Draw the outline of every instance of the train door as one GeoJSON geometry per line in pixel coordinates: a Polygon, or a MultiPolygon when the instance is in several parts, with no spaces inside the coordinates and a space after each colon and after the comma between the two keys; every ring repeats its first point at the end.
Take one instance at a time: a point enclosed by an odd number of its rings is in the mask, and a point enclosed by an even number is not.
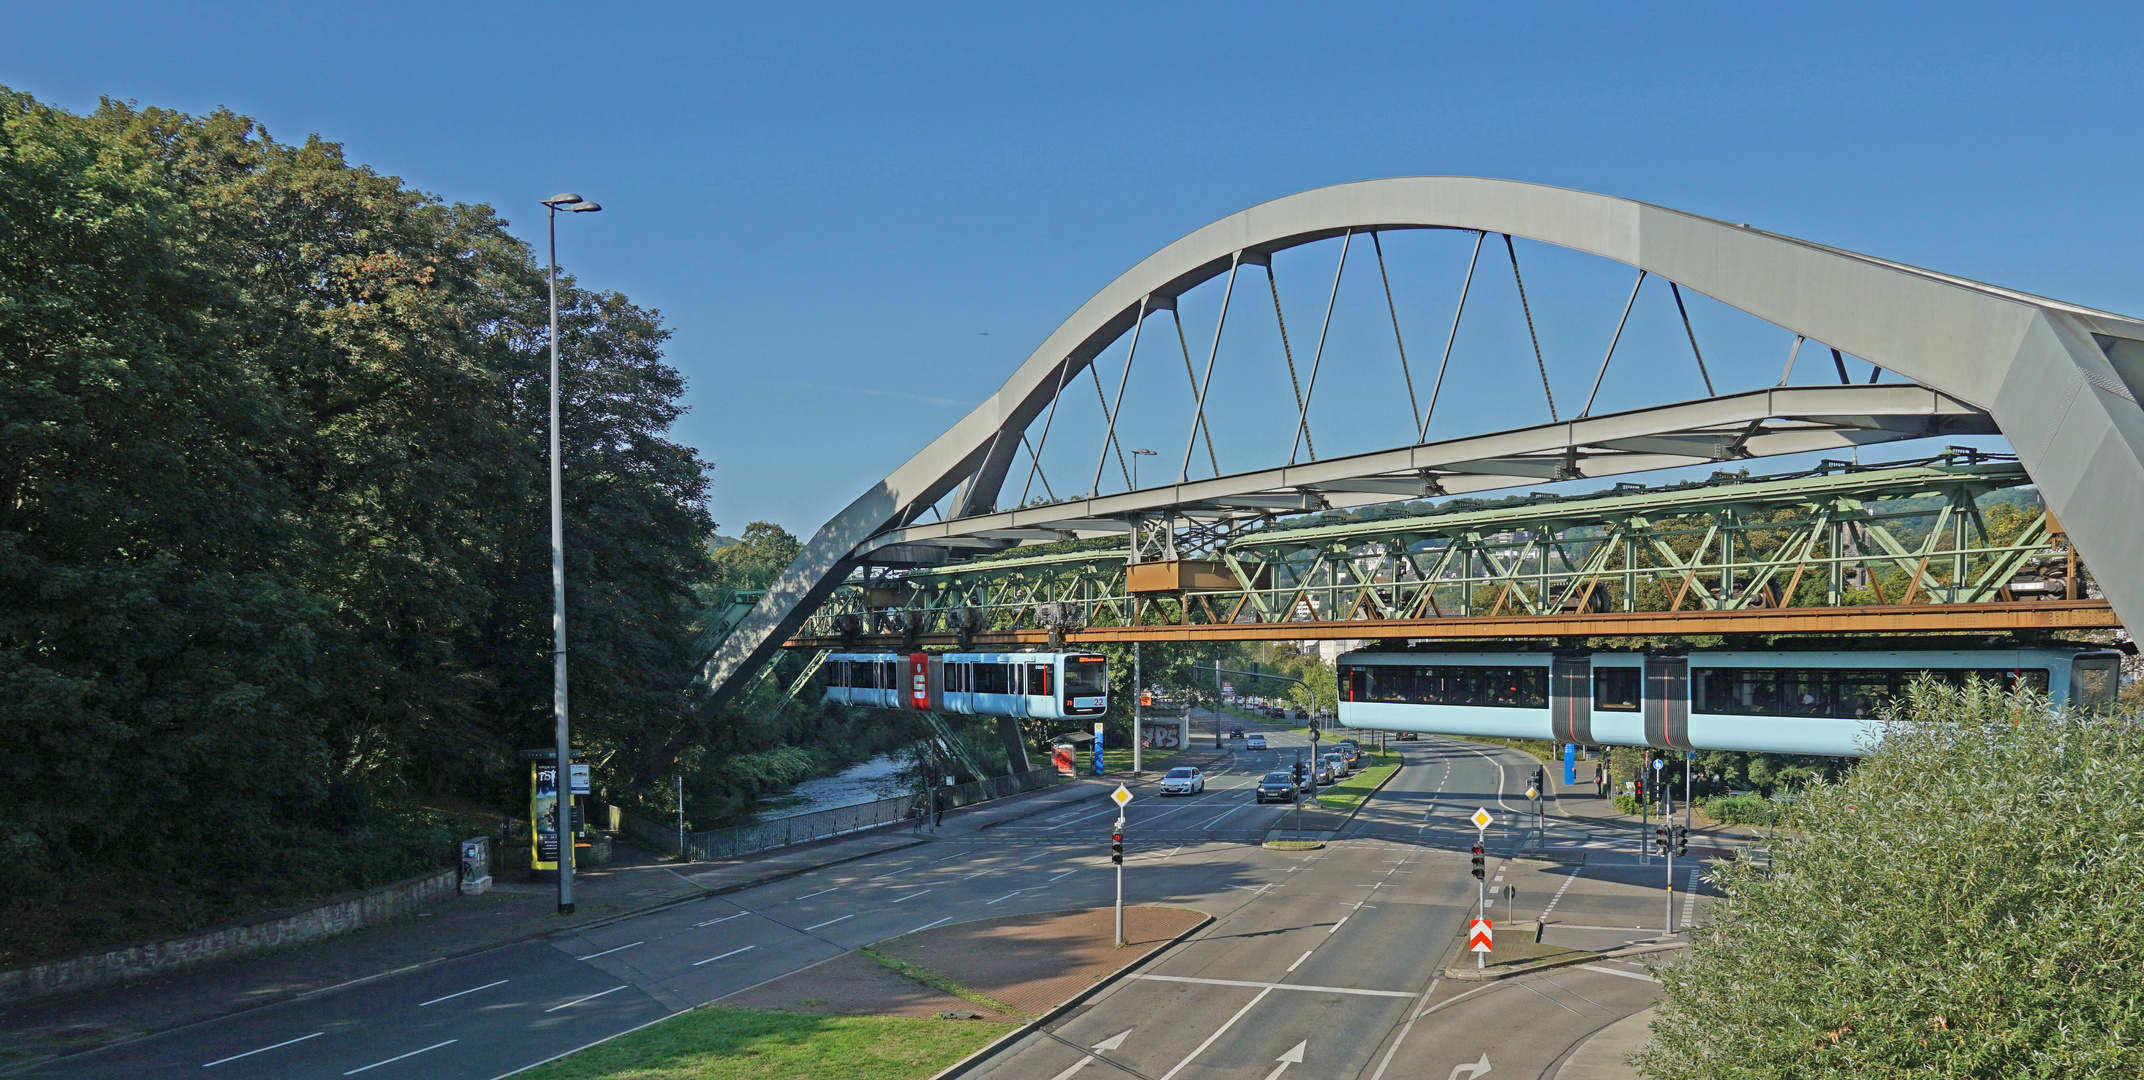
{"type": "Polygon", "coordinates": [[[1590,657],[1554,656],[1551,665],[1551,724],[1554,737],[1557,742],[1588,744],[1593,742],[1591,707],[1592,701],[1590,657]]]}
{"type": "Polygon", "coordinates": [[[1651,747],[1683,750],[1693,749],[1689,737],[1689,682],[1688,657],[1676,655],[1647,655],[1644,661],[1644,691],[1643,710],[1646,741],[1651,747]]]}

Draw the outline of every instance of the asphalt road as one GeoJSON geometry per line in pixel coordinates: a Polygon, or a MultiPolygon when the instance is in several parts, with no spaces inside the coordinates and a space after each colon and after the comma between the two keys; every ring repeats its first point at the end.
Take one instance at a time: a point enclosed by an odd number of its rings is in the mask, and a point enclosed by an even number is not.
{"type": "MultiPolygon", "coordinates": [[[[1253,844],[1288,808],[1252,804],[1251,785],[1296,753],[1293,737],[1273,732],[1274,748],[1217,763],[1202,795],[1136,800],[1129,809],[1126,902],[1188,905],[1214,915],[1218,922],[1135,979],[1122,982],[1066,1020],[1060,1036],[1082,1047],[1130,1029],[1119,1049],[1082,1067],[1101,1077],[1114,1059],[1151,1078],[1265,1075],[1297,1041],[1307,1046],[1291,1077],[1372,1076],[1387,1057],[1394,1076],[1445,1075],[1444,1058],[1489,1051],[1507,1076],[1526,1072],[1520,1063],[1650,1003],[1650,981],[1598,972],[1566,973],[1515,994],[1506,985],[1449,1002],[1432,979],[1475,895],[1463,855],[1453,853],[1446,808],[1497,804],[1521,779],[1464,743],[1400,743],[1409,763],[1350,837],[1312,854],[1267,851],[1253,844]],[[1485,1027],[1479,1010],[1493,1000],[1503,1020],[1485,1027]]],[[[1115,886],[1106,847],[1114,807],[1091,803],[997,827],[970,840],[933,842],[557,937],[441,962],[51,1063],[36,1076],[292,1080],[333,1077],[487,1080],[877,941],[944,923],[1109,903],[1115,886]]],[[[1053,1078],[1082,1058],[1063,1042],[1036,1035],[992,1062],[986,1075],[1053,1078]]]]}

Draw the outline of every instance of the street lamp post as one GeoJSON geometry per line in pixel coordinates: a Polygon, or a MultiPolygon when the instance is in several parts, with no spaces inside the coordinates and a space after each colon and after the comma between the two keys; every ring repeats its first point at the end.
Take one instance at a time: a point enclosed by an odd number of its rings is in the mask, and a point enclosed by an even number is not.
{"type": "Polygon", "coordinates": [[[1137,473],[1140,456],[1155,456],[1157,452],[1151,449],[1139,448],[1131,450],[1132,458],[1132,485],[1134,490],[1138,490],[1137,473]]]}
{"type": "Polygon", "coordinates": [[[555,782],[554,825],[558,840],[558,910],[561,915],[574,913],[573,878],[575,856],[572,833],[572,788],[568,706],[559,411],[559,349],[555,215],[562,210],[575,213],[600,211],[600,205],[572,193],[563,193],[546,200],[549,249],[547,276],[549,287],[549,334],[550,354],[548,444],[554,647],[555,782]]]}

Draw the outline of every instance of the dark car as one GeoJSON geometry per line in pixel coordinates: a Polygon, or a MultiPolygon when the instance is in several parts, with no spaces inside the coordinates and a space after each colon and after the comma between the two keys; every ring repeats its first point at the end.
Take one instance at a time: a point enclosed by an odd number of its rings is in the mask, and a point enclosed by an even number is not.
{"type": "Polygon", "coordinates": [[[1397,733],[1396,737],[1396,741],[1419,741],[1419,734],[1411,731],[1404,731],[1397,733]]]}
{"type": "Polygon", "coordinates": [[[1292,802],[1299,796],[1298,788],[1287,771],[1277,771],[1266,774],[1259,784],[1255,792],[1255,802],[1264,803],[1269,801],[1292,802]]]}
{"type": "Polygon", "coordinates": [[[1322,760],[1317,764],[1314,779],[1317,786],[1331,786],[1334,782],[1333,768],[1329,760],[1322,760]]]}
{"type": "Polygon", "coordinates": [[[1229,738],[1243,738],[1245,735],[1245,730],[1241,725],[1231,727],[1229,733],[1229,738]]]}

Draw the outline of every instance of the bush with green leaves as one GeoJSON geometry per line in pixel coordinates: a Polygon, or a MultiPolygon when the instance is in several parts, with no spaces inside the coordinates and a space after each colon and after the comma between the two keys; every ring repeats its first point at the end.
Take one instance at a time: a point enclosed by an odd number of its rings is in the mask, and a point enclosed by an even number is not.
{"type": "Polygon", "coordinates": [[[1661,1080],[1746,1080],[1811,1076],[2053,1078],[2144,1075],[2144,795],[2144,733],[2132,715],[2050,709],[2043,697],[1974,684],[1961,688],[1919,685],[1885,717],[1883,745],[1838,782],[1812,782],[1792,810],[1795,836],[1773,846],[1769,859],[1724,863],[1709,876],[1726,893],[1694,933],[1688,958],[1661,970],[1665,997],[1649,1043],[1632,1059],[1644,1075],[1661,1080]]]}
{"type": "Polygon", "coordinates": [[[1720,823],[1736,825],[1766,825],[1774,822],[1776,808],[1772,801],[1760,795],[1746,794],[1742,795],[1721,796],[1699,800],[1697,805],[1707,816],[1720,823]]]}

